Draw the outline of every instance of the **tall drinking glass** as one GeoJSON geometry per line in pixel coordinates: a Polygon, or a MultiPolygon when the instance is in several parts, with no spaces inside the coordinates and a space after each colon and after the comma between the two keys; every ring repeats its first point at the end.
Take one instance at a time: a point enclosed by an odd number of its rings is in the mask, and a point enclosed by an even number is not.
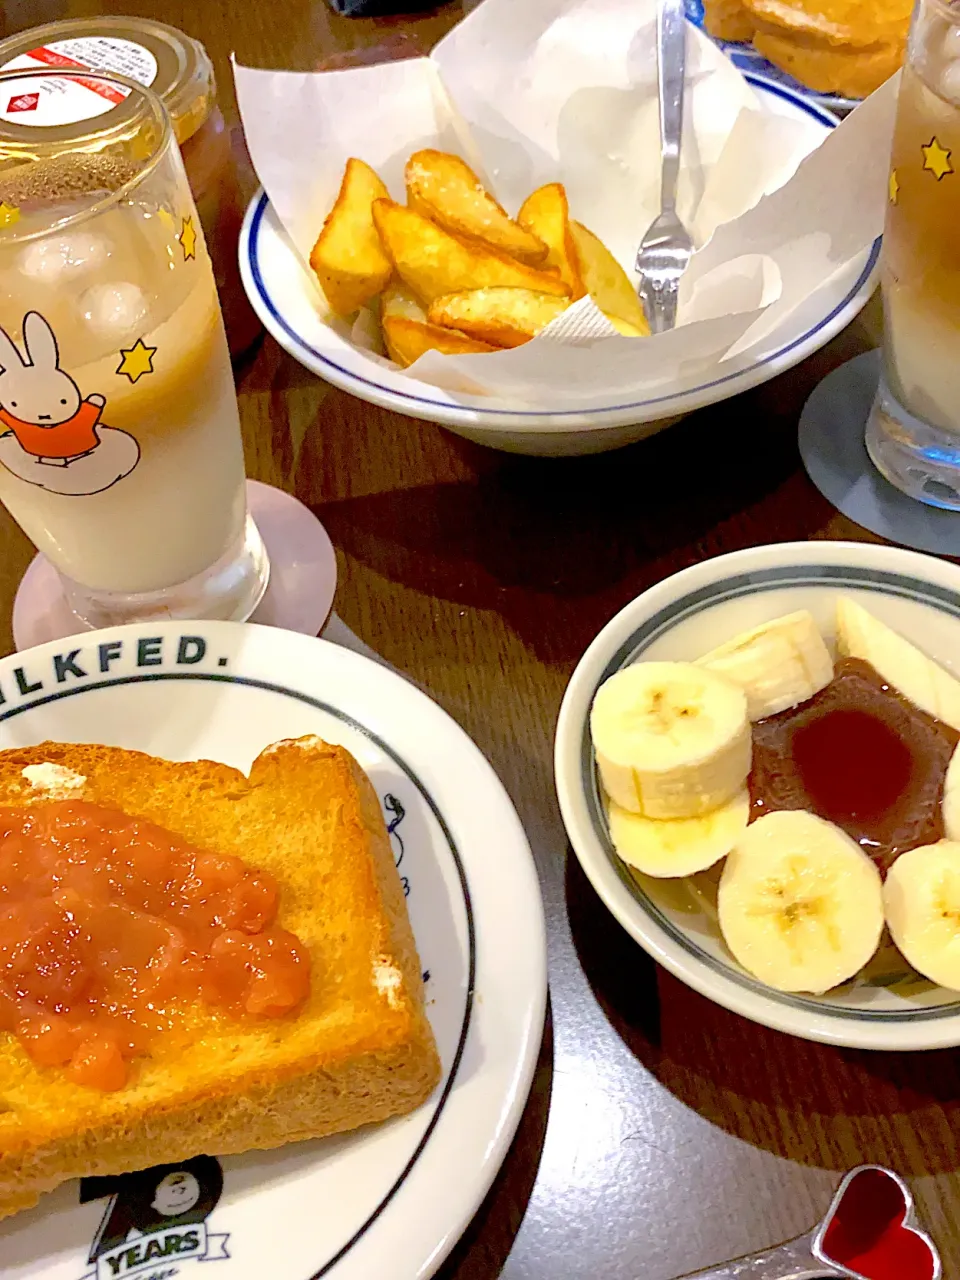
{"type": "Polygon", "coordinates": [[[901,84],[889,182],[889,194],[881,266],[885,326],[881,382],[866,430],[867,451],[880,472],[903,492],[929,505],[960,510],[960,4],[953,0],[920,0],[915,11],[901,84]]]}
{"type": "Polygon", "coordinates": [[[68,602],[82,624],[98,626],[163,616],[244,620],[265,593],[269,569],[264,545],[247,511],[242,441],[230,360],[208,254],[168,116],[155,94],[120,75],[61,71],[0,74],[0,499],[61,576],[68,602]]]}

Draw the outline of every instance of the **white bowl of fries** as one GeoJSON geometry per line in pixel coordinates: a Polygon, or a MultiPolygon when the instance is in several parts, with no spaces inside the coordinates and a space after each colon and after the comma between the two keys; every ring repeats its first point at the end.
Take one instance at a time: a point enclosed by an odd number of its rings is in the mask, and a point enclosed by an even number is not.
{"type": "Polygon", "coordinates": [[[825,111],[778,87],[749,83],[692,27],[680,205],[697,243],[674,332],[649,338],[631,269],[638,239],[658,209],[659,158],[652,0],[577,0],[558,18],[553,0],[530,0],[530,24],[522,38],[503,19],[511,0],[486,0],[427,59],[311,74],[234,70],[250,152],[265,187],[249,208],[241,242],[241,271],[252,302],[274,338],[317,375],[383,407],[437,422],[475,441],[519,453],[592,453],[639,440],[698,408],[752,387],[799,362],[851,320],[872,291],[884,187],[863,151],[887,125],[882,111],[846,143],[834,133],[832,161],[814,155],[837,124],[825,111]],[[819,188],[829,188],[830,200],[814,204],[821,226],[797,221],[819,188]],[[608,40],[584,43],[583,29],[602,17],[608,40]],[[850,170],[848,192],[836,175],[850,170]]]}

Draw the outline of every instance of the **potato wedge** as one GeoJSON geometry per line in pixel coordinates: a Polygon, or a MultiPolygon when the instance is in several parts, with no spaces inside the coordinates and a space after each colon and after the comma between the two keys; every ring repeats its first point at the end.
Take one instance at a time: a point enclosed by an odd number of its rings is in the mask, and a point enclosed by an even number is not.
{"type": "Polygon", "coordinates": [[[636,331],[636,336],[649,336],[649,329],[640,300],[627,274],[599,238],[580,223],[571,220],[570,228],[580,273],[586,290],[600,309],[610,316],[626,322],[629,331],[636,331]]]}
{"type": "Polygon", "coordinates": [[[485,343],[447,329],[397,315],[385,315],[382,322],[385,343],[390,357],[399,365],[407,367],[429,350],[436,350],[444,354],[486,353],[498,349],[485,343]]]}
{"type": "Polygon", "coordinates": [[[427,317],[425,309],[404,284],[393,279],[381,295],[380,308],[381,319],[391,315],[426,323],[427,317]]]}
{"type": "Polygon", "coordinates": [[[567,196],[562,183],[550,183],[538,189],[530,195],[521,207],[517,219],[521,226],[538,236],[548,245],[547,266],[555,267],[569,290],[572,301],[584,296],[586,291],[580,272],[570,227],[567,196]]]}
{"type": "Polygon", "coordinates": [[[402,280],[426,307],[437,298],[447,294],[494,285],[523,288],[566,297],[570,291],[557,274],[527,266],[475,240],[460,239],[415,211],[383,198],[373,203],[373,219],[385,249],[402,280]]]}
{"type": "Polygon", "coordinates": [[[503,347],[515,347],[529,341],[570,305],[568,299],[517,288],[490,287],[446,296],[435,300],[428,310],[429,323],[458,330],[474,338],[503,347]]]}
{"type": "Polygon", "coordinates": [[[383,290],[392,273],[392,264],[383,247],[373,222],[372,207],[374,200],[387,197],[389,193],[377,173],[362,161],[352,158],[347,163],[338,195],[310,255],[310,263],[333,311],[342,316],[349,316],[383,290]]]}
{"type": "Polygon", "coordinates": [[[547,246],[538,237],[515,222],[485,188],[471,168],[458,156],[426,148],[414,153],[408,161],[405,172],[408,206],[454,234],[477,238],[530,265],[542,264],[547,256],[547,246]]]}

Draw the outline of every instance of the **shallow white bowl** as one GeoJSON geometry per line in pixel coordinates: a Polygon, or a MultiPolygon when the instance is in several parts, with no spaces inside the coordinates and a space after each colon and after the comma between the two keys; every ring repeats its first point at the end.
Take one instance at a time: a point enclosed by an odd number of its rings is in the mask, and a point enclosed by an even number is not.
{"type": "MultiPolygon", "coordinates": [[[[301,364],[331,383],[367,401],[413,417],[432,420],[473,441],[510,452],[555,456],[594,453],[616,448],[656,433],[687,413],[753,388],[789,369],[819,349],[855,318],[873,292],[880,241],[839,273],[754,350],[731,364],[730,371],[684,392],[625,402],[615,396],[575,410],[566,408],[561,387],[553,403],[539,406],[452,395],[373,358],[320,318],[318,287],[296,253],[262,191],[248,208],[240,240],[240,271],[250,300],[269,333],[301,364]]],[[[813,145],[838,124],[834,115],[787,88],[748,74],[764,110],[797,120],[810,130],[813,145]]]]}
{"type": "Polygon", "coordinates": [[[597,688],[610,674],[638,659],[689,661],[745,629],[802,607],[811,610],[829,644],[833,639],[836,598],[841,594],[851,595],[950,670],[960,667],[960,567],[914,552],[863,543],[815,542],[757,547],[713,559],[672,576],[642,594],[614,617],[591,644],[574,672],[561,707],[555,743],[555,776],[562,815],[576,855],[604,903],[634,938],[665,968],[716,1003],[766,1026],[812,1040],[865,1049],[916,1050],[960,1045],[960,995],[918,978],[889,943],[859,978],[821,998],[775,992],[746,973],[727,951],[716,923],[708,876],[664,882],[631,873],[614,852],[607,833],[588,727],[589,711],[597,688]]]}

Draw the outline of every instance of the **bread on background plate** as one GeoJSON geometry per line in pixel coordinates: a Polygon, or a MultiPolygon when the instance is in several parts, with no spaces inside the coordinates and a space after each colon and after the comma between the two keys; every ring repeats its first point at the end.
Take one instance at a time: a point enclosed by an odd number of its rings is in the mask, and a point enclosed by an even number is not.
{"type": "Polygon", "coordinates": [[[424,1002],[421,968],[386,827],[374,787],[349,752],[313,737],[273,744],[255,760],[248,775],[210,761],[176,764],[137,752],[96,745],[48,744],[0,752],[0,806],[44,805],[59,799],[80,799],[150,821],[208,852],[232,855],[273,876],[279,885],[278,925],[294,933],[310,954],[311,991],[297,1012],[282,1018],[231,1017],[195,1004],[173,1032],[156,1037],[145,1056],[133,1058],[128,1083],[109,1093],[74,1083],[59,1068],[36,1066],[13,1035],[0,1030],[0,1218],[36,1204],[40,1196],[70,1178],[128,1172],[201,1154],[224,1155],[325,1136],[412,1111],[429,1097],[442,1070],[424,1002]]]}
{"type": "Polygon", "coordinates": [[[904,57],[913,0],[704,0],[705,29],[717,39],[751,43],[769,62],[816,92],[864,99],[900,68],[904,57]]]}
{"type": "Polygon", "coordinates": [[[880,43],[871,47],[858,49],[787,35],[759,26],[753,37],[754,46],[769,61],[808,87],[822,93],[831,93],[858,99],[867,97],[901,67],[906,43],[880,43]]]}
{"type": "Polygon", "coordinates": [[[754,21],[746,8],[743,0],[704,0],[704,24],[708,33],[718,39],[737,42],[746,42],[751,40],[755,27],[754,21]]]}
{"type": "Polygon", "coordinates": [[[744,6],[756,23],[785,36],[806,38],[849,50],[873,49],[877,44],[905,43],[913,7],[911,0],[743,0],[744,6]]]}

